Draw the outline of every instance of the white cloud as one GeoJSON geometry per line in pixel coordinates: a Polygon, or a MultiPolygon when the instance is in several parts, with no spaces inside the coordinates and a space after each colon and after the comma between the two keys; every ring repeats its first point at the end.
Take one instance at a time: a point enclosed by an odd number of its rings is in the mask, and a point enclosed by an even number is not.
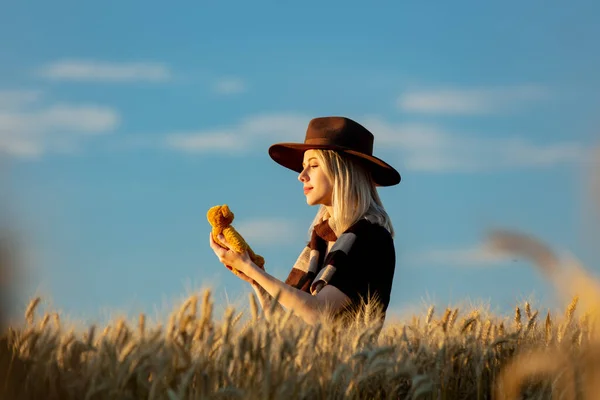
{"type": "Polygon", "coordinates": [[[236,94],[242,93],[246,91],[246,85],[244,81],[238,78],[230,77],[228,78],[223,78],[217,81],[214,85],[214,91],[219,94],[227,95],[236,94]]]}
{"type": "MultiPolygon", "coordinates": [[[[587,150],[585,145],[574,141],[550,142],[536,142],[521,136],[484,136],[450,132],[433,125],[421,124],[394,124],[375,116],[365,116],[356,118],[375,134],[375,153],[399,168],[405,170],[441,173],[477,173],[513,169],[549,167],[560,164],[581,162],[586,160],[587,150]]],[[[256,149],[264,149],[272,143],[290,141],[302,143],[310,117],[305,114],[266,114],[249,117],[232,126],[189,132],[173,133],[166,136],[165,145],[170,148],[191,153],[218,152],[233,155],[241,155],[256,149]]]]}
{"type": "Polygon", "coordinates": [[[253,219],[242,221],[238,223],[233,222],[237,230],[251,246],[255,245],[279,245],[292,243],[298,238],[299,232],[301,233],[295,223],[289,220],[281,218],[262,218],[260,219],[253,219]]]}
{"type": "Polygon", "coordinates": [[[23,139],[16,137],[6,137],[0,134],[0,155],[7,154],[20,158],[31,158],[39,156],[44,152],[40,141],[29,139],[23,139]]]}
{"type": "Polygon", "coordinates": [[[589,163],[583,171],[583,179],[584,177],[582,200],[582,214],[587,216],[584,226],[586,230],[585,237],[596,238],[600,232],[600,208],[600,146],[597,142],[590,150],[590,154],[589,163]]]}
{"type": "Polygon", "coordinates": [[[534,85],[522,85],[520,86],[513,86],[485,88],[444,88],[410,91],[401,95],[397,102],[398,106],[402,111],[435,114],[485,114],[518,109],[525,103],[546,98],[549,92],[546,88],[534,85]]]}
{"type": "Polygon", "coordinates": [[[175,133],[168,136],[166,140],[167,146],[187,152],[196,153],[218,151],[238,152],[244,150],[244,142],[237,135],[226,132],[219,132],[211,133],[203,132],[201,133],[175,133]]]}
{"type": "Polygon", "coordinates": [[[38,74],[43,77],[54,80],[84,81],[107,82],[125,82],[138,81],[159,82],[168,81],[171,77],[171,73],[168,67],[162,63],[144,62],[106,62],[90,60],[61,60],[44,66],[38,70],[38,74]]]}
{"type": "Polygon", "coordinates": [[[165,144],[169,148],[192,153],[221,152],[232,154],[241,154],[266,145],[271,141],[303,140],[309,117],[291,113],[289,114],[269,114],[259,115],[243,119],[236,125],[228,127],[190,132],[177,132],[166,135],[165,144]]]}
{"type": "Polygon", "coordinates": [[[521,138],[493,138],[479,139],[470,137],[456,137],[455,141],[444,146],[433,146],[416,151],[409,152],[404,160],[406,167],[412,170],[431,172],[461,172],[465,173],[482,172],[491,172],[503,170],[549,167],[560,164],[582,162],[586,150],[584,146],[575,142],[564,142],[545,144],[537,144],[521,138]]]}
{"type": "Polygon", "coordinates": [[[536,143],[522,136],[491,136],[471,135],[450,132],[435,126],[420,124],[391,124],[379,118],[367,117],[362,122],[373,131],[376,138],[375,151],[381,150],[385,157],[394,157],[390,162],[399,161],[408,170],[427,172],[460,172],[464,173],[487,172],[512,169],[551,167],[558,164],[582,162],[587,158],[587,149],[585,145],[574,141],[536,143]]]}
{"type": "Polygon", "coordinates": [[[489,249],[482,245],[480,246],[475,245],[470,247],[464,248],[436,249],[429,250],[418,253],[412,257],[410,257],[410,261],[419,264],[433,264],[446,266],[469,267],[474,267],[496,265],[510,260],[510,257],[500,254],[489,249]]]}
{"type": "Polygon", "coordinates": [[[4,112],[0,111],[0,132],[7,134],[11,132],[20,132],[26,134],[42,134],[57,130],[68,131],[75,131],[86,134],[91,134],[103,132],[114,127],[118,121],[118,117],[113,110],[105,107],[93,106],[55,105],[44,109],[32,111],[14,111],[4,112]]]}
{"type": "Polygon", "coordinates": [[[276,139],[298,141],[304,139],[305,134],[310,117],[304,115],[289,113],[283,113],[281,114],[265,114],[243,119],[239,127],[242,134],[249,136],[265,137],[269,139],[276,139]]]}
{"type": "Polygon", "coordinates": [[[32,103],[38,100],[41,96],[41,91],[37,90],[0,90],[0,110],[5,109],[11,109],[18,108],[25,105],[32,103]]]}
{"type": "Polygon", "coordinates": [[[58,104],[43,107],[39,106],[34,107],[30,106],[37,98],[35,94],[21,93],[13,97],[5,95],[5,99],[12,99],[6,107],[0,106],[0,153],[22,158],[37,157],[48,151],[71,151],[76,147],[80,137],[107,133],[114,129],[121,121],[116,111],[110,108],[94,105],[80,105],[58,104]]]}

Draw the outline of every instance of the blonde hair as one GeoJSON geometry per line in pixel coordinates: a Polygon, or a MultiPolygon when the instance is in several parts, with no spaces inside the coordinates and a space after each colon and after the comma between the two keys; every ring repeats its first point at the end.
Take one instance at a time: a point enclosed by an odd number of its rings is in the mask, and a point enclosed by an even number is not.
{"type": "Polygon", "coordinates": [[[375,217],[377,223],[384,227],[394,236],[394,230],[389,216],[385,210],[369,171],[363,165],[352,158],[331,150],[320,150],[314,150],[317,159],[325,174],[332,183],[333,187],[332,200],[332,211],[333,215],[329,215],[325,206],[321,205],[309,229],[309,236],[315,224],[324,219],[330,218],[330,225],[338,237],[357,221],[367,215],[375,217]]]}

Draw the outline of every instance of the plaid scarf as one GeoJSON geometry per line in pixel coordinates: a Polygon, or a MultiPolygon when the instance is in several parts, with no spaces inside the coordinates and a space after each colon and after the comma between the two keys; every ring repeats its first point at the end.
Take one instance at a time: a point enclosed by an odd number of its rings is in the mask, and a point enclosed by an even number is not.
{"type": "Polygon", "coordinates": [[[299,256],[288,276],[285,283],[296,288],[309,293],[315,295],[326,285],[330,282],[337,268],[344,265],[351,249],[356,239],[363,221],[375,222],[371,216],[366,216],[350,227],[338,238],[330,226],[327,219],[315,225],[312,232],[310,240],[299,256]],[[326,257],[325,256],[329,242],[335,242],[326,257]]]}

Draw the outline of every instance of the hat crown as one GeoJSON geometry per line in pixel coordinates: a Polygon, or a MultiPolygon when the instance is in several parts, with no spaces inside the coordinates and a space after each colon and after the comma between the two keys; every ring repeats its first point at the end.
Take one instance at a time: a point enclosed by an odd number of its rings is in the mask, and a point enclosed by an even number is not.
{"type": "Polygon", "coordinates": [[[365,154],[372,155],[374,138],[373,134],[360,124],[346,117],[341,117],[333,116],[331,117],[320,117],[312,119],[309,123],[306,133],[304,144],[332,145],[358,151],[365,154]]]}

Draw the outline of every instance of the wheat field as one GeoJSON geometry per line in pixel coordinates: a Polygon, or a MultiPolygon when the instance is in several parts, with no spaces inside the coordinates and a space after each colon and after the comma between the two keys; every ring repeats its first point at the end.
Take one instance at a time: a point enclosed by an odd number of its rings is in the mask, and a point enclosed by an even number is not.
{"type": "Polygon", "coordinates": [[[593,399],[600,390],[595,380],[600,374],[600,347],[597,340],[597,317],[595,305],[600,295],[597,283],[571,265],[567,276],[559,274],[566,266],[548,248],[533,239],[507,232],[496,232],[491,241],[496,249],[528,257],[550,278],[560,276],[562,287],[578,289],[581,295],[574,295],[561,314],[540,313],[527,303],[516,305],[511,319],[485,315],[477,309],[465,311],[455,308],[435,310],[432,306],[425,316],[413,316],[410,320],[382,326],[373,307],[367,305],[351,327],[344,327],[323,321],[315,326],[306,325],[290,313],[279,313],[267,318],[251,294],[249,313],[239,312],[230,306],[219,320],[213,316],[214,306],[210,290],[191,296],[173,312],[165,325],[149,325],[143,313],[135,322],[118,319],[103,327],[94,326],[78,331],[61,321],[56,312],[37,313],[41,299],[35,298],[26,310],[22,325],[9,327],[0,342],[0,382],[5,398],[36,399],[417,399],[593,399]]]}

